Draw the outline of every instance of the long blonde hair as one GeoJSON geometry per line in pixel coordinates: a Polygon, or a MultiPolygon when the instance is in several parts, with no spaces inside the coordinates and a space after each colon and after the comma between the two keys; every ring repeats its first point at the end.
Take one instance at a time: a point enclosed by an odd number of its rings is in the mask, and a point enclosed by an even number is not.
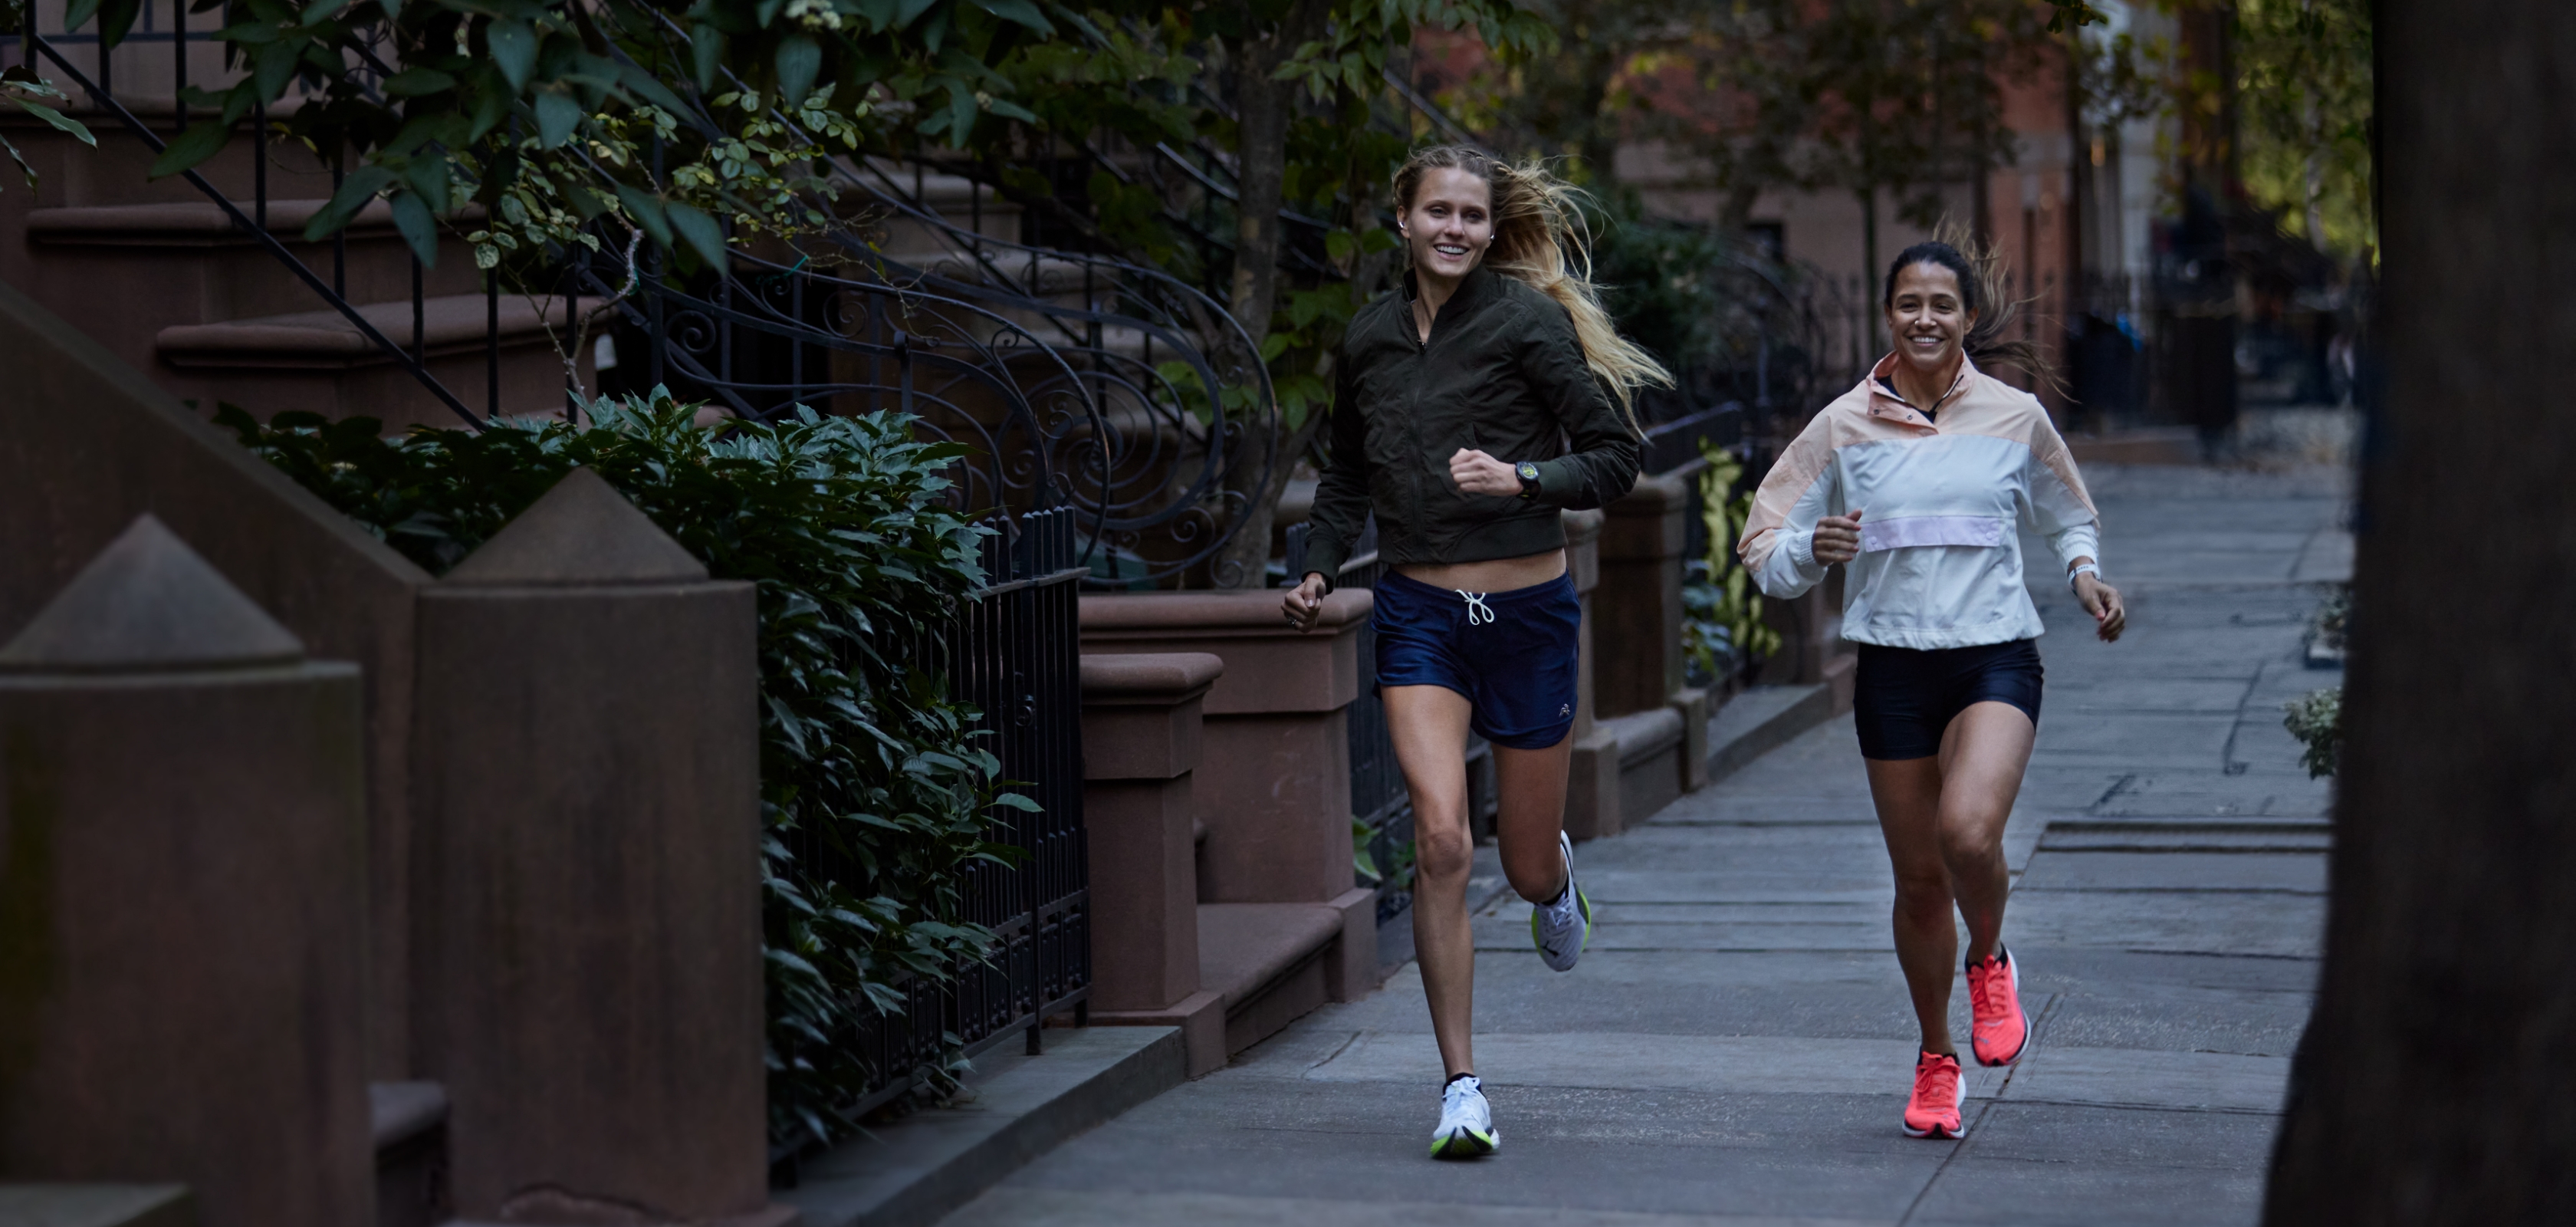
{"type": "Polygon", "coordinates": [[[1615,395],[1632,429],[1644,434],[1633,404],[1636,389],[1646,386],[1674,387],[1673,376],[1653,355],[1619,335],[1591,280],[1590,233],[1581,208],[1584,192],[1559,178],[1539,159],[1513,164],[1466,146],[1435,145],[1415,151],[1393,179],[1394,203],[1400,216],[1408,211],[1424,176],[1433,169],[1458,169],[1489,184],[1494,235],[1484,260],[1498,272],[1535,287],[1563,306],[1570,316],[1589,368],[1615,395]]]}

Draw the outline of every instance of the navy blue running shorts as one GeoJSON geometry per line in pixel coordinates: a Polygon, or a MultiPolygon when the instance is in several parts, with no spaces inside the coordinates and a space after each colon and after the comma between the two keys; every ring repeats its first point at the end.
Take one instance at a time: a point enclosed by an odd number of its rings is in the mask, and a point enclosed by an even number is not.
{"type": "Polygon", "coordinates": [[[1937,755],[1945,729],[1958,714],[1977,702],[2002,701],[2022,710],[2036,726],[2039,720],[2044,670],[2033,639],[1948,649],[1917,650],[1862,643],[1859,647],[1854,710],[1863,757],[1883,761],[1918,759],[1937,755]]]}
{"type": "Polygon", "coordinates": [[[1570,575],[1536,586],[1496,593],[1470,593],[1433,587],[1388,570],[1376,584],[1373,622],[1377,686],[1440,685],[1467,697],[1472,705],[1471,728],[1493,744],[1518,749],[1544,749],[1563,741],[1572,727],[1576,697],[1581,606],[1570,575]]]}

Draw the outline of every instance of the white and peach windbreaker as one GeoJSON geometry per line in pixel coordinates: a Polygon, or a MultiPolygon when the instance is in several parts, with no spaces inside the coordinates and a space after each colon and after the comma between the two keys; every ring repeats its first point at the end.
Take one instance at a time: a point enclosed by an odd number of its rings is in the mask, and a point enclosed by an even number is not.
{"type": "Polygon", "coordinates": [[[1897,361],[1891,354],[1860,385],[1822,409],[1781,456],[1756,492],[1738,553],[1762,593],[1783,600],[1801,595],[1821,580],[1826,568],[1812,556],[1813,528],[1822,517],[1861,510],[1862,548],[1845,577],[1843,635],[1851,641],[1912,649],[1940,649],[2007,642],[2040,635],[2043,625],[2025,586],[2017,521],[2046,536],[2062,566],[2099,552],[2097,513],[2064,442],[2035,397],[1983,374],[1963,358],[1959,376],[1928,419],[1880,385],[1897,361]]]}

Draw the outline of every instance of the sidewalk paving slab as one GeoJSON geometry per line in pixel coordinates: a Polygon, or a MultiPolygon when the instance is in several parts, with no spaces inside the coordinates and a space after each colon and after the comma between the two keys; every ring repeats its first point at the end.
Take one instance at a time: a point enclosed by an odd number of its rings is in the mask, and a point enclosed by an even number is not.
{"type": "MultiPolygon", "coordinates": [[[[2036,1028],[2031,1053],[2014,1070],[1971,1070],[1966,1140],[1910,1140],[1896,1129],[1917,1039],[1887,928],[1893,891],[1849,717],[1809,726],[1626,833],[1579,847],[1576,865],[1601,923],[1579,968],[1559,976],[1530,952],[1525,911],[1481,847],[1469,896],[1476,944],[1476,1054],[1504,1145],[1474,1164],[1427,1160],[1441,1077],[1417,971],[1407,966],[1369,999],[1323,1008],[1210,1077],[1174,1089],[1038,1159],[955,1215],[954,1224],[1472,1224],[1631,1227],[1748,1223],[2252,1225],[2290,1060],[2312,1000],[2323,917],[2330,788],[2301,770],[2279,704],[2341,678],[2303,665],[2302,632],[2327,583],[2348,575],[2347,478],[2313,471],[2250,473],[2167,468],[2087,471],[2105,520],[2105,567],[2131,600],[2132,633],[2105,646],[2062,585],[2035,583],[2049,684],[2032,765],[2004,838],[2016,885],[2005,927],[2036,1028]]],[[[1966,1032],[1965,986],[1952,997],[1952,1033],[1966,1032]]]]}

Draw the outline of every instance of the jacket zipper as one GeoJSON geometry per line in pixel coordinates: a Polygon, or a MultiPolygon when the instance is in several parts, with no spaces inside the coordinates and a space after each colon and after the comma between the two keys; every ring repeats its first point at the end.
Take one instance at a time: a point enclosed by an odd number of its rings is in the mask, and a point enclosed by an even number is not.
{"type": "MultiPolygon", "coordinates": [[[[1418,528],[1424,525],[1427,516],[1426,501],[1422,487],[1424,458],[1420,426],[1419,411],[1423,383],[1427,374],[1427,357],[1430,340],[1414,322],[1410,301],[1407,301],[1403,322],[1407,338],[1414,342],[1416,370],[1407,412],[1407,432],[1417,462],[1411,468],[1410,491],[1412,503],[1410,524],[1418,528]]],[[[1434,314],[1431,331],[1436,335],[1438,317],[1434,314]]]]}

